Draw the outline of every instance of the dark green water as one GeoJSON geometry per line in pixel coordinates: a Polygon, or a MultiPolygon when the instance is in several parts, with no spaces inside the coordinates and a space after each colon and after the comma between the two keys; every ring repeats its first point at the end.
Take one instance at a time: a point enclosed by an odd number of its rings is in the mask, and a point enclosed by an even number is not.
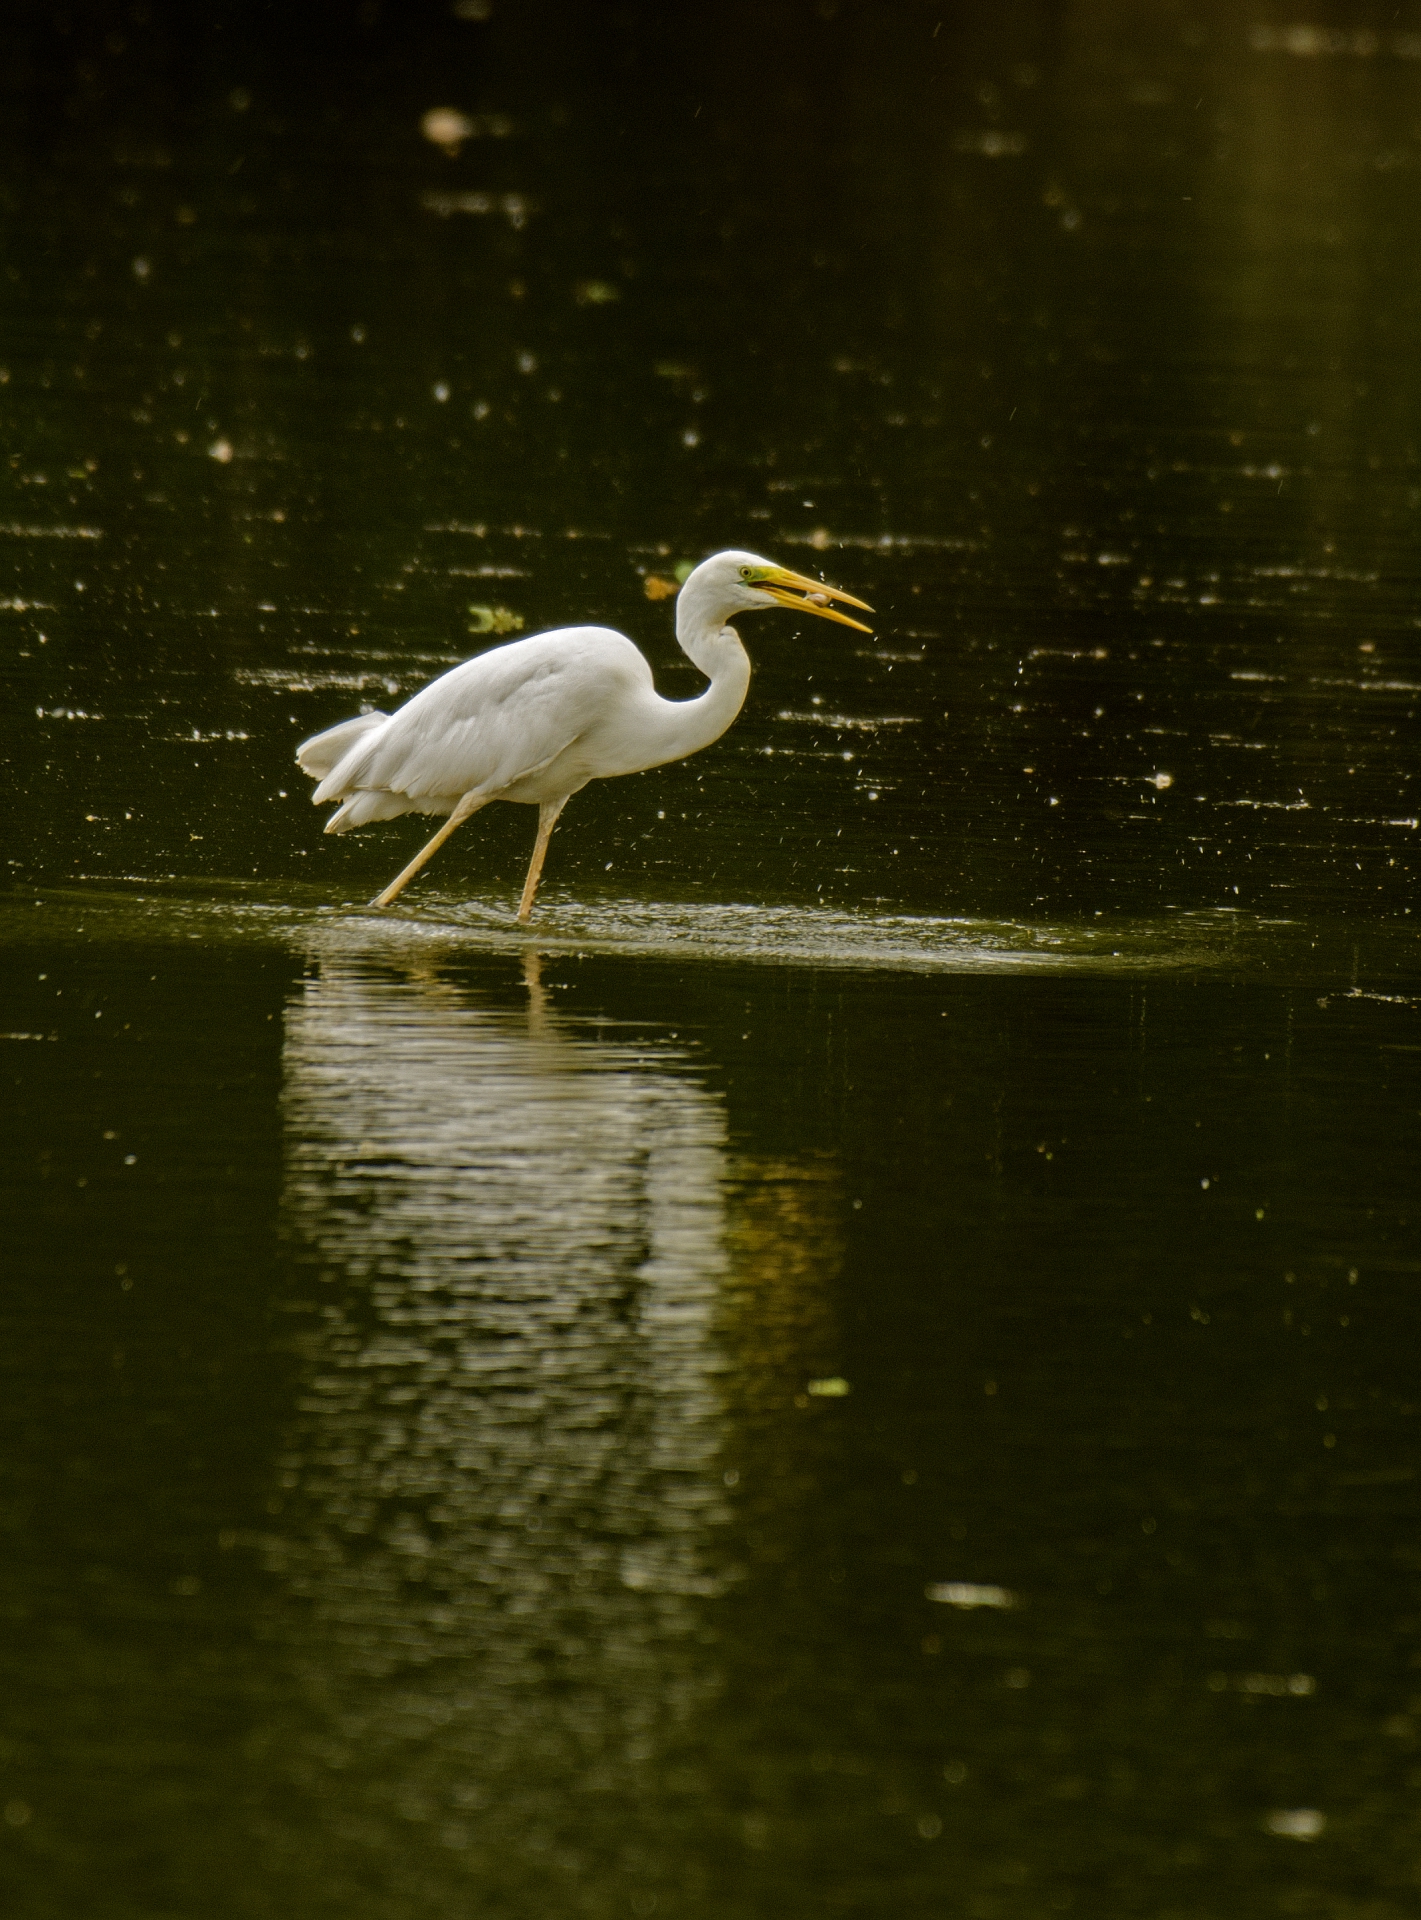
{"type": "Polygon", "coordinates": [[[526,1919],[1304,1915],[1405,1920],[1421,1901],[1421,963],[1414,934],[1421,676],[1421,10],[1143,5],[539,6],[189,9],[19,5],[0,28],[3,769],[8,883],[0,898],[4,1263],[0,1289],[0,1901],[17,1920],[526,1919]],[[610,620],[642,642],[670,694],[697,686],[644,579],[729,543],[818,570],[880,609],[875,639],[779,615],[744,622],[758,674],[736,729],[693,762],[579,794],[560,824],[532,933],[510,919],[533,818],[497,807],[464,828],[390,916],[361,905],[419,845],[421,820],[326,841],[291,752],[306,732],[412,692],[499,621],[610,620]],[[452,155],[419,131],[439,105],[474,122],[452,155]]]}

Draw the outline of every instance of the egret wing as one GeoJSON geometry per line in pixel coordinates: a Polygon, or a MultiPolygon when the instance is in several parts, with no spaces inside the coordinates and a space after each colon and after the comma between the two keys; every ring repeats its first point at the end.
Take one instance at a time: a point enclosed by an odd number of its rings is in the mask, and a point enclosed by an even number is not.
{"type": "Polygon", "coordinates": [[[418,801],[458,797],[472,791],[494,794],[549,765],[615,704],[637,666],[649,680],[649,671],[631,643],[608,629],[570,629],[491,650],[445,674],[406,703],[380,732],[346,758],[317,797],[332,799],[359,789],[383,789],[418,801]]]}

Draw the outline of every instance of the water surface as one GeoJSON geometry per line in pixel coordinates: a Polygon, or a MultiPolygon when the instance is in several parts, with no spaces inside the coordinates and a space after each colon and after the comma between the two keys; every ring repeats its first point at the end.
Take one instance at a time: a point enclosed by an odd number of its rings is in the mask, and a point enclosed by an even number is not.
{"type": "Polygon", "coordinates": [[[259,8],[18,8],[5,38],[0,406],[11,454],[0,531],[8,891],[0,899],[5,1226],[0,1887],[22,1920],[610,1915],[1410,1915],[1416,1905],[1421,1731],[1416,1282],[1421,979],[1414,940],[1421,394],[1416,373],[1421,14],[1150,6],[567,8],[494,2],[280,22],[259,8]],[[757,674],[741,721],[694,761],[578,795],[560,824],[533,929],[511,919],[533,828],[528,809],[489,808],[385,915],[365,906],[420,842],[423,821],[325,840],[293,744],[365,705],[388,707],[504,629],[606,619],[638,638],[669,695],[697,688],[647,580],[731,543],[822,572],[880,609],[873,639],[777,615],[744,622],[757,674]],[[450,152],[420,132],[435,106],[468,117],[450,152]]]}

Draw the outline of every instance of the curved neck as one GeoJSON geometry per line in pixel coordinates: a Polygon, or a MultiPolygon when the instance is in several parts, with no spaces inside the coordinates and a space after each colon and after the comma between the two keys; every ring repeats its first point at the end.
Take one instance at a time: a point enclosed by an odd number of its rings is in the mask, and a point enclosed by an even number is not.
{"type": "Polygon", "coordinates": [[[735,631],[724,623],[724,608],[709,604],[697,592],[684,589],[677,603],[676,632],[681,648],[711,683],[697,698],[671,702],[649,690],[649,703],[642,711],[635,750],[639,767],[653,766],[687,756],[712,743],[731,725],[743,705],[751,677],[751,662],[735,631]]]}
{"type": "Polygon", "coordinates": [[[683,651],[710,681],[709,687],[695,700],[675,703],[689,733],[696,735],[695,746],[686,746],[687,753],[716,739],[737,717],[748,690],[751,674],[750,659],[735,630],[726,624],[723,608],[708,603],[708,597],[698,592],[692,579],[678,598],[676,614],[676,637],[683,651]]]}

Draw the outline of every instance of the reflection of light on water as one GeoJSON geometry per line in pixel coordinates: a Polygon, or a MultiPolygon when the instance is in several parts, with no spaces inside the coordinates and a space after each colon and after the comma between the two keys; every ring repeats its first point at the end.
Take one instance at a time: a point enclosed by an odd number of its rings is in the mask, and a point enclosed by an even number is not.
{"type": "Polygon", "coordinates": [[[724,1272],[722,1109],[664,1053],[577,1037],[548,1010],[533,975],[531,1017],[493,1012],[431,974],[408,977],[341,957],[337,935],[288,1017],[284,1069],[286,1231],[322,1281],[299,1343],[306,1386],[281,1469],[285,1504],[268,1557],[308,1610],[282,1608],[270,1630],[286,1642],[301,1709],[281,1736],[293,1784],[323,1804],[290,1830],[376,1845],[402,1879],[401,1913],[469,1871],[484,1889],[566,1865],[567,1847],[620,1849],[630,1809],[658,1793],[653,1767],[717,1683],[698,1633],[700,1609],[726,1582],[716,1544],[725,1515],[714,1317],[724,1272]]]}
{"type": "Polygon", "coordinates": [[[974,1610],[978,1608],[1008,1609],[1017,1605],[1017,1597],[1013,1592],[998,1585],[951,1581],[929,1585],[925,1590],[927,1598],[931,1601],[964,1610],[974,1610]]]}
{"type": "Polygon", "coordinates": [[[1273,1835],[1301,1840],[1312,1840],[1318,1838],[1326,1828],[1326,1817],[1320,1810],[1309,1808],[1276,1809],[1268,1814],[1264,1823],[1265,1830],[1273,1835]]]}
{"type": "MultiPolygon", "coordinates": [[[[555,883],[538,901],[538,939],[545,952],[604,952],[705,961],[712,959],[918,971],[1012,971],[1116,969],[1122,961],[1132,970],[1227,964],[1235,968],[1248,957],[1248,941],[1272,957],[1289,922],[1222,909],[1178,914],[1150,921],[1118,918],[1036,924],[957,917],[872,913],[831,908],[731,903],[562,898],[555,883]]],[[[508,913],[493,912],[487,903],[431,888],[414,900],[402,900],[399,923],[412,942],[422,937],[444,944],[457,934],[484,950],[518,950],[528,937],[508,913]]]]}

